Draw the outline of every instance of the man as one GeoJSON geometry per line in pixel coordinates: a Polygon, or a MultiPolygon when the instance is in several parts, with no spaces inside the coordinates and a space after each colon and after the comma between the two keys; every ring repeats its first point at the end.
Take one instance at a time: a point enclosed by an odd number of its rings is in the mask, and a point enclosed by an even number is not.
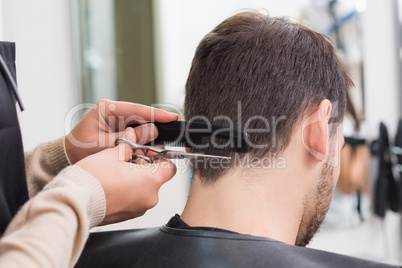
{"type": "Polygon", "coordinates": [[[186,85],[185,114],[187,120],[200,118],[215,125],[235,128],[247,132],[251,149],[246,155],[219,149],[219,145],[208,148],[192,148],[193,152],[231,156],[231,163],[217,163],[212,160],[195,161],[194,166],[194,176],[188,201],[181,217],[177,215],[161,228],[95,234],[91,237],[78,266],[183,267],[366,267],[383,265],[344,256],[305,248],[325,217],[339,173],[339,153],[344,143],[342,135],[342,123],[346,100],[346,91],[352,83],[336,54],[331,42],[325,37],[302,25],[280,18],[272,18],[255,12],[245,12],[230,17],[205,36],[197,48],[186,85]]]}

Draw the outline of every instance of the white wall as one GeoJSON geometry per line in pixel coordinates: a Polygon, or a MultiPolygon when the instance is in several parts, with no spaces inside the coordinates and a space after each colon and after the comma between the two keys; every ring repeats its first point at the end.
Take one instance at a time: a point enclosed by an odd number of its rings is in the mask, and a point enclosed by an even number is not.
{"type": "Polygon", "coordinates": [[[41,142],[61,137],[64,133],[64,118],[66,113],[78,100],[78,92],[76,87],[73,58],[70,6],[69,1],[61,0],[37,0],[33,1],[15,0],[2,0],[2,22],[4,26],[2,40],[16,42],[16,59],[18,88],[26,111],[19,114],[25,150],[31,149],[41,142]]]}

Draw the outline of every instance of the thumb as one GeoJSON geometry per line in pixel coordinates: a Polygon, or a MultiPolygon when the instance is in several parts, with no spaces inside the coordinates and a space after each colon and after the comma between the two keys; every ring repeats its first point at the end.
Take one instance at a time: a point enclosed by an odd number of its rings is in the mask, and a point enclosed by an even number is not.
{"type": "Polygon", "coordinates": [[[167,159],[161,159],[156,161],[151,165],[154,165],[153,169],[153,173],[157,174],[160,180],[160,185],[161,185],[173,178],[177,171],[177,168],[175,164],[171,161],[167,159]]]}

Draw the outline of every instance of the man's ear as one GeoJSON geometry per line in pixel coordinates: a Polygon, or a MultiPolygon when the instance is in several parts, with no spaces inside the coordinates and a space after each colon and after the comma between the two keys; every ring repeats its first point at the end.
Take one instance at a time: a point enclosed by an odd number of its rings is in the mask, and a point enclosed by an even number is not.
{"type": "MultiPolygon", "coordinates": [[[[185,149],[186,153],[190,153],[190,148],[189,147],[185,147],[185,149]]],[[[193,165],[193,159],[191,158],[189,158],[191,165],[193,165]]]]}
{"type": "Polygon", "coordinates": [[[302,123],[302,139],[303,145],[310,154],[318,161],[322,161],[326,158],[328,151],[328,146],[329,132],[328,130],[329,120],[332,108],[331,102],[326,99],[320,103],[318,107],[314,108],[306,120],[302,123]]]}

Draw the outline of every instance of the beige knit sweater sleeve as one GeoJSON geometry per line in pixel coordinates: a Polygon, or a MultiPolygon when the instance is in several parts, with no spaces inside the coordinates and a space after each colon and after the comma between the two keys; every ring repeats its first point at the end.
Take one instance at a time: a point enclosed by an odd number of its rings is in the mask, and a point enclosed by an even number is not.
{"type": "Polygon", "coordinates": [[[40,144],[32,151],[25,153],[25,159],[26,173],[29,196],[31,198],[44,188],[44,186],[54,178],[61,170],[70,165],[70,164],[65,152],[64,137],[56,140],[40,144]]]}
{"type": "Polygon", "coordinates": [[[77,166],[70,166],[64,169],[68,162],[64,149],[64,138],[55,141],[39,145],[33,152],[26,154],[27,181],[30,194],[33,198],[24,205],[11,222],[0,241],[0,267],[72,267],[76,263],[88,237],[90,228],[99,224],[104,218],[106,207],[104,192],[99,182],[91,175],[77,166]],[[43,191],[39,192],[43,187],[43,191]]]}

